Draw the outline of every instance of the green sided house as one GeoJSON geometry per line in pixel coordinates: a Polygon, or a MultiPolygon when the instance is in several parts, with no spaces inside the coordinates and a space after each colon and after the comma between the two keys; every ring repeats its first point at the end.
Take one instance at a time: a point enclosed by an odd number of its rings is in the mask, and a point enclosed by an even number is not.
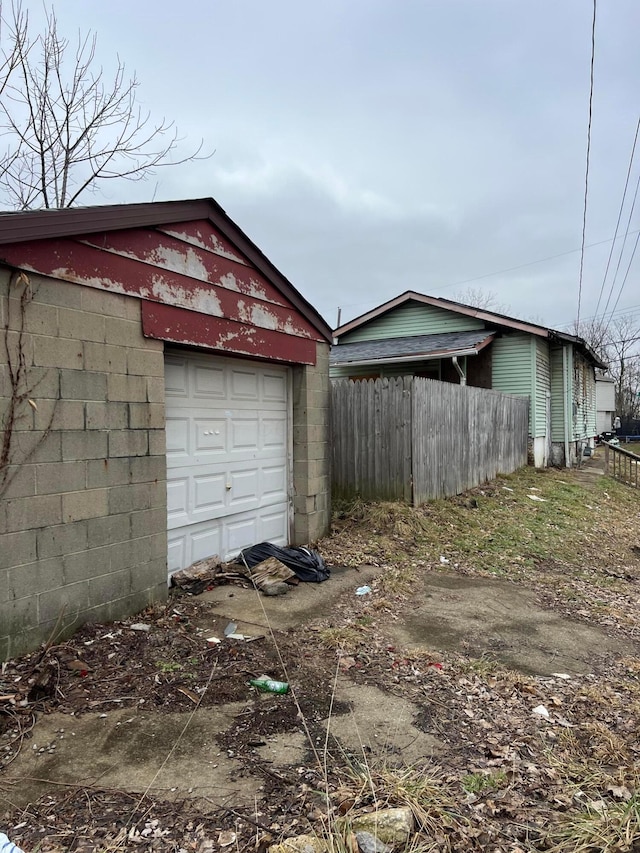
{"type": "Polygon", "coordinates": [[[330,357],[330,377],[358,380],[405,375],[411,375],[495,390],[510,394],[528,396],[530,400],[530,461],[537,467],[552,465],[573,465],[579,460],[583,449],[596,436],[596,369],[605,367],[583,339],[545,327],[449,300],[409,291],[336,329],[330,357]]]}

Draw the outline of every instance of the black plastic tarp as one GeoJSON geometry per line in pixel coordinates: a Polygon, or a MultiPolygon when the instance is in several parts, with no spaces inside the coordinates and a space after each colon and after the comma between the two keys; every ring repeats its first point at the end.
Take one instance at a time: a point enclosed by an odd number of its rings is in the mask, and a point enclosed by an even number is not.
{"type": "Polygon", "coordinates": [[[243,550],[236,559],[235,562],[252,568],[270,557],[275,557],[292,570],[301,581],[310,582],[322,582],[328,579],[330,575],[330,570],[316,551],[302,547],[280,547],[268,542],[264,542],[252,546],[243,550]]]}

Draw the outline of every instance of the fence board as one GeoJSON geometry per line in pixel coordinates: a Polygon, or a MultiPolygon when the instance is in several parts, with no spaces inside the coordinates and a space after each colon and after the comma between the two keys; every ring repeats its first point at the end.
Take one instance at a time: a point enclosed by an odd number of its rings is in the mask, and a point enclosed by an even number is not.
{"type": "Polygon", "coordinates": [[[492,391],[408,376],[355,382],[345,380],[332,380],[332,468],[335,497],[360,496],[365,499],[400,499],[418,504],[430,499],[458,494],[495,477],[499,473],[508,473],[527,463],[528,419],[528,399],[492,391]]]}

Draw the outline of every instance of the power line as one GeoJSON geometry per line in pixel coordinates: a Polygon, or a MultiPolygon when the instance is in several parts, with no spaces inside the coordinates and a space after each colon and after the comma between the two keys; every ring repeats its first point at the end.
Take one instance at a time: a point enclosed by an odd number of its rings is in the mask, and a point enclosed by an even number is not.
{"type": "Polygon", "coordinates": [[[625,286],[630,270],[636,251],[638,247],[638,243],[640,239],[640,234],[638,234],[633,249],[626,272],[619,291],[610,316],[612,316],[617,306],[625,286]]]}
{"type": "Polygon", "coordinates": [[[636,126],[634,139],[621,202],[616,224],[615,232],[607,262],[605,271],[597,302],[596,308],[594,314],[597,315],[603,293],[613,254],[616,240],[625,202],[630,177],[632,169],[638,136],[640,129],[640,116],[636,126]]]}
{"type": "Polygon", "coordinates": [[[627,222],[627,226],[625,232],[613,279],[602,315],[603,321],[606,316],[611,299],[615,286],[623,257],[627,239],[630,233],[634,233],[629,231],[640,187],[640,174],[637,180],[633,199],[627,222]]]}
{"type": "Polygon", "coordinates": [[[591,36],[590,88],[589,97],[589,109],[587,135],[587,143],[585,177],[585,183],[583,215],[580,266],[576,325],[579,326],[581,305],[584,263],[584,255],[586,236],[587,206],[591,141],[592,112],[593,104],[594,76],[595,44],[596,13],[597,7],[597,0],[593,0],[593,14],[591,36]]]}

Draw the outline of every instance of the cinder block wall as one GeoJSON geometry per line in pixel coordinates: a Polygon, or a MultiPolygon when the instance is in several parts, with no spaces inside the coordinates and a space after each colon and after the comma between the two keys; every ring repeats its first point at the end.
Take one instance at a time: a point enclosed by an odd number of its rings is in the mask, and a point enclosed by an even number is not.
{"type": "MultiPolygon", "coordinates": [[[[33,648],[50,635],[59,618],[63,633],[67,635],[84,621],[120,618],[166,597],[166,481],[164,423],[163,343],[142,337],[139,300],[79,285],[29,276],[35,297],[24,309],[23,353],[33,407],[26,399],[18,407],[18,420],[14,423],[9,486],[0,495],[0,660],[33,648]]],[[[0,418],[6,418],[12,387],[5,348],[5,326],[9,322],[9,346],[15,362],[19,337],[21,288],[13,284],[9,301],[10,271],[0,270],[0,418]]]]}
{"type": "Polygon", "coordinates": [[[294,490],[294,538],[296,545],[309,543],[327,534],[330,522],[330,419],[329,344],[317,343],[317,358],[315,366],[295,367],[293,373],[293,425],[294,435],[293,448],[294,490]]]}

